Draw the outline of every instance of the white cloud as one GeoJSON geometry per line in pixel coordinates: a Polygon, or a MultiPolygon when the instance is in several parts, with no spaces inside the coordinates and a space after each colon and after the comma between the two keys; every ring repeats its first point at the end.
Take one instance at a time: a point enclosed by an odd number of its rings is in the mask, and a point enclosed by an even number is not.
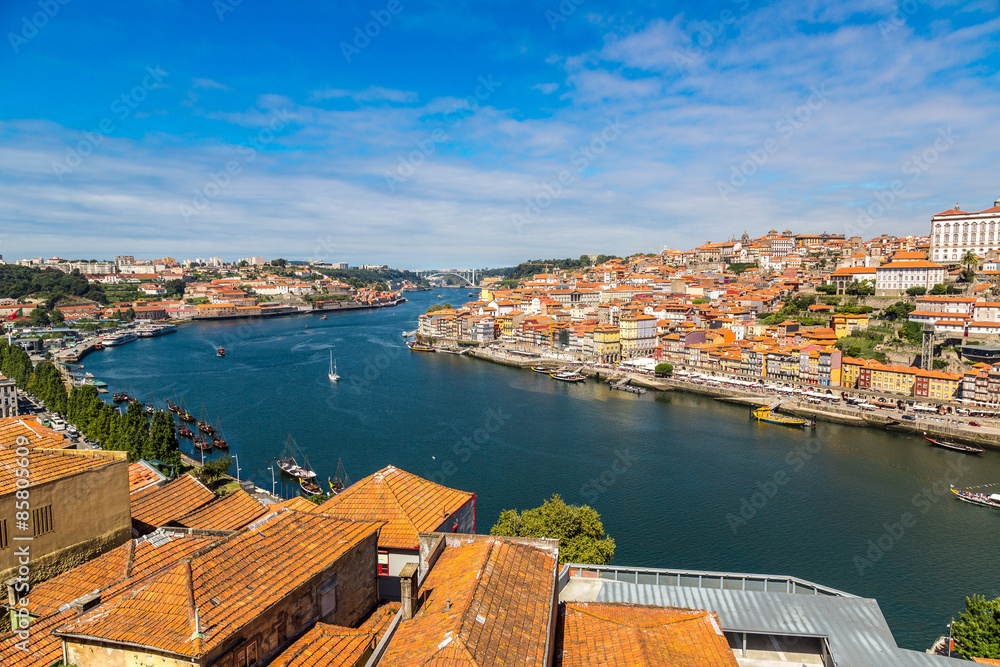
{"type": "Polygon", "coordinates": [[[538,90],[544,94],[548,95],[556,91],[559,87],[559,83],[540,83],[532,86],[532,89],[538,90]]]}

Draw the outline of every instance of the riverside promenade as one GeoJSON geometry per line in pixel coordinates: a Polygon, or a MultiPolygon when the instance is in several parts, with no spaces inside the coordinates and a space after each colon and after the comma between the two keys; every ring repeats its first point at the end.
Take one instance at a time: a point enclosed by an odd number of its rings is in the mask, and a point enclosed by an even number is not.
{"type": "MultiPolygon", "coordinates": [[[[880,399],[884,401],[914,400],[906,396],[792,383],[785,384],[815,391],[828,389],[835,392],[830,398],[816,403],[780,393],[755,387],[717,386],[676,377],[658,377],[646,372],[590,363],[558,360],[516,351],[477,348],[470,351],[469,356],[513,367],[545,366],[554,369],[565,366],[578,368],[582,374],[610,384],[627,377],[632,385],[658,391],[678,391],[697,394],[725,402],[748,405],[748,409],[765,405],[778,406],[779,411],[816,420],[853,426],[875,428],[919,436],[925,433],[931,437],[962,442],[1000,451],[1000,420],[987,418],[912,412],[880,408],[874,411],[863,410],[840,399],[840,392],[845,391],[854,396],[880,399]],[[904,413],[914,419],[903,419],[904,413]]],[[[961,408],[962,404],[951,401],[943,404],[961,408]]],[[[727,379],[719,375],[719,381],[727,379]]]]}

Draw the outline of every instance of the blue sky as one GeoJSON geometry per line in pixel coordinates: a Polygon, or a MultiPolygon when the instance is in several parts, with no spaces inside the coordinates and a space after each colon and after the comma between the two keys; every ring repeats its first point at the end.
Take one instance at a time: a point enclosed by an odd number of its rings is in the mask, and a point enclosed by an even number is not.
{"type": "Polygon", "coordinates": [[[639,3],[576,0],[526,2],[391,0],[334,3],[311,0],[279,6],[254,0],[136,0],[130,3],[70,0],[7,0],[0,9],[0,251],[5,259],[56,254],[63,257],[263,255],[421,268],[507,265],[529,258],[681,248],[772,228],[865,235],[926,233],[930,216],[959,202],[964,210],[987,209],[1000,194],[1000,48],[997,0],[957,3],[926,1],[639,3]]]}

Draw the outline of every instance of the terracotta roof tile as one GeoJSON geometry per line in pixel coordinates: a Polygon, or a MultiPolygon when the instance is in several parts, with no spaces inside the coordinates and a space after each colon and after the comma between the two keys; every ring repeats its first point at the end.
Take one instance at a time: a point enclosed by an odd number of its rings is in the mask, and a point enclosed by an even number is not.
{"type": "Polygon", "coordinates": [[[607,603],[568,603],[561,606],[557,628],[555,663],[558,667],[636,667],[655,666],[678,667],[736,667],[738,663],[720,628],[718,617],[714,612],[677,608],[607,603]]]}
{"type": "Polygon", "coordinates": [[[346,521],[320,515],[281,510],[244,531],[133,586],[117,599],[102,604],[68,623],[59,630],[60,635],[85,637],[113,643],[129,643],[191,658],[203,656],[228,640],[272,606],[324,570],[345,553],[375,533],[380,527],[379,523],[346,521]]]}
{"type": "MultiPolygon", "coordinates": [[[[124,452],[117,452],[82,450],[29,448],[28,459],[31,477],[29,487],[35,487],[57,479],[117,464],[125,466],[126,456],[124,452]]],[[[14,471],[21,457],[17,456],[16,449],[1,449],[0,457],[0,494],[9,493],[15,489],[15,479],[14,471]]]]}
{"type": "Polygon", "coordinates": [[[295,497],[274,505],[275,508],[285,507],[294,510],[306,512],[311,512],[317,508],[316,504],[300,496],[295,497]]]}
{"type": "Polygon", "coordinates": [[[62,656],[62,642],[60,638],[52,634],[53,630],[61,624],[75,615],[75,610],[70,610],[60,614],[32,622],[30,626],[30,636],[28,642],[28,649],[27,653],[16,646],[21,640],[11,632],[0,635],[0,665],[7,667],[49,667],[55,664],[61,664],[62,656]]]}
{"type": "Polygon", "coordinates": [[[15,448],[25,443],[17,443],[17,438],[21,436],[27,438],[28,442],[25,446],[32,448],[36,447],[57,449],[66,447],[71,444],[60,433],[42,425],[36,416],[18,416],[0,419],[0,448],[15,448]]]}
{"type": "Polygon", "coordinates": [[[130,494],[143,489],[147,487],[163,480],[164,476],[160,474],[141,461],[129,464],[129,490],[130,494]]]}
{"type": "Polygon", "coordinates": [[[374,647],[377,642],[375,635],[370,632],[333,625],[317,623],[314,627],[278,656],[270,663],[271,667],[355,667],[374,647]]]}
{"type": "Polygon", "coordinates": [[[174,521],[173,523],[187,528],[224,531],[241,529],[270,512],[268,507],[241,489],[217,499],[174,521]]]}
{"type": "Polygon", "coordinates": [[[551,617],[557,562],[557,550],[550,551],[501,538],[481,537],[470,542],[445,548],[421,587],[430,593],[419,611],[411,620],[400,624],[383,660],[383,665],[531,665],[540,666],[545,663],[549,621],[551,617]]]}
{"type": "Polygon", "coordinates": [[[414,549],[418,547],[418,533],[436,531],[446,519],[474,497],[474,493],[455,490],[429,481],[394,467],[389,466],[359,481],[317,507],[314,512],[356,520],[383,521],[387,524],[380,534],[379,545],[383,547],[414,549]]]}
{"type": "Polygon", "coordinates": [[[133,527],[141,533],[147,533],[170,522],[178,519],[211,502],[215,498],[215,494],[189,475],[184,475],[163,486],[148,489],[130,495],[131,513],[133,527]]]}

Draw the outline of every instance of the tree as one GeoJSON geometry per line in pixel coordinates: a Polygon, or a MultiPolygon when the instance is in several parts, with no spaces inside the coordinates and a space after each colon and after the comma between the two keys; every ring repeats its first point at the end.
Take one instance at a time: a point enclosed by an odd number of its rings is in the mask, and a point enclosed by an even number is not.
{"type": "Polygon", "coordinates": [[[919,344],[922,340],[922,332],[923,328],[921,323],[907,321],[902,327],[899,332],[899,336],[905,340],[913,344],[919,344]]]}
{"type": "Polygon", "coordinates": [[[184,294],[185,288],[185,282],[181,279],[173,279],[165,282],[164,286],[166,291],[165,296],[170,297],[180,297],[184,294]]]}
{"type": "Polygon", "coordinates": [[[925,295],[927,291],[926,287],[920,286],[914,286],[906,290],[906,294],[912,297],[925,295]]]}
{"type": "Polygon", "coordinates": [[[701,305],[710,303],[710,300],[706,298],[697,298],[692,301],[693,305],[701,305]]]}
{"type": "Polygon", "coordinates": [[[828,284],[830,285],[820,285],[816,287],[816,291],[828,295],[834,295],[837,293],[837,289],[836,285],[828,284]]]}
{"type": "Polygon", "coordinates": [[[382,281],[378,281],[372,285],[372,289],[381,292],[385,292],[390,291],[386,283],[382,281]]]}
{"type": "Polygon", "coordinates": [[[982,596],[974,595],[966,598],[966,610],[960,614],[958,619],[952,621],[952,636],[955,641],[956,649],[961,656],[968,659],[976,657],[1000,659],[1000,598],[989,600],[982,596]]]}
{"type": "Polygon", "coordinates": [[[867,279],[860,281],[854,281],[849,284],[845,290],[846,294],[854,296],[869,296],[874,295],[875,291],[874,285],[874,281],[867,279]]]}
{"type": "Polygon", "coordinates": [[[136,314],[134,308],[130,306],[125,313],[125,318],[130,322],[135,320],[136,314]]]}
{"type": "Polygon", "coordinates": [[[214,483],[224,476],[231,466],[234,460],[227,453],[218,459],[207,461],[202,467],[195,470],[193,474],[198,480],[207,486],[214,483]]]}
{"type": "Polygon", "coordinates": [[[673,366],[668,363],[661,363],[654,366],[654,371],[656,375],[665,376],[671,376],[673,371],[673,366]]]}
{"type": "Polygon", "coordinates": [[[276,267],[285,267],[287,263],[285,259],[281,258],[277,258],[279,259],[274,259],[270,261],[271,266],[276,267]]]}
{"type": "Polygon", "coordinates": [[[882,318],[890,321],[894,321],[906,318],[910,312],[912,312],[917,308],[913,305],[902,301],[899,301],[885,308],[881,313],[882,318]]]}
{"type": "Polygon", "coordinates": [[[935,284],[932,288],[930,294],[933,295],[947,295],[956,294],[960,293],[960,290],[952,285],[939,284],[935,284]]]}
{"type": "Polygon", "coordinates": [[[559,563],[608,564],[614,556],[615,542],[604,531],[600,516],[594,509],[588,506],[567,505],[557,493],[539,507],[526,510],[519,514],[516,510],[504,510],[490,531],[490,535],[522,537],[547,537],[559,540],[559,563]]]}
{"type": "Polygon", "coordinates": [[[42,307],[36,307],[31,312],[29,319],[31,326],[38,327],[43,327],[49,325],[50,321],[47,313],[42,307]]]}
{"type": "Polygon", "coordinates": [[[142,452],[142,459],[155,459],[170,464],[179,465],[181,460],[179,445],[176,435],[174,421],[170,416],[161,410],[157,410],[152,416],[147,443],[142,452]]]}
{"type": "Polygon", "coordinates": [[[944,370],[948,365],[946,361],[942,359],[933,359],[932,366],[933,364],[933,370],[944,370]]]}

